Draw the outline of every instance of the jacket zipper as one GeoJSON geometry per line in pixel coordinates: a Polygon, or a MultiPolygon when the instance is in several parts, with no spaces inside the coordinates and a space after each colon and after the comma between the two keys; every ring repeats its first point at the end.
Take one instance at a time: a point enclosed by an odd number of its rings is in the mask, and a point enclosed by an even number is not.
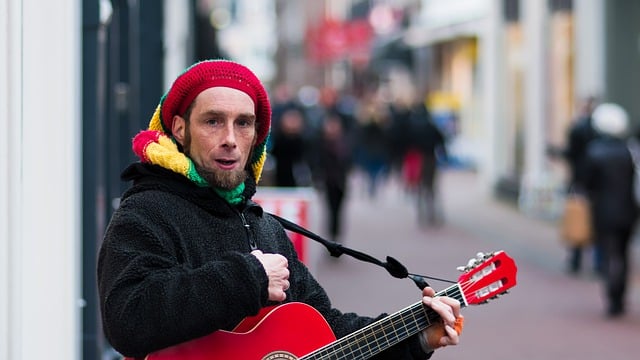
{"type": "Polygon", "coordinates": [[[241,218],[243,226],[245,229],[249,243],[250,246],[252,251],[257,249],[257,245],[255,240],[251,233],[250,228],[250,226],[246,220],[246,219],[243,212],[239,212],[239,214],[241,218]]]}

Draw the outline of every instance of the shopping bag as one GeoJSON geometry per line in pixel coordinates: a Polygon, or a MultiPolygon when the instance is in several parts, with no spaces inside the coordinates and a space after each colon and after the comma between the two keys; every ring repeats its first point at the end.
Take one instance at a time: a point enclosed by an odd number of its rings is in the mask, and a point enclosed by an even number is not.
{"type": "Polygon", "coordinates": [[[589,200],[584,194],[574,192],[567,195],[565,202],[564,213],[562,217],[561,230],[561,237],[564,242],[571,247],[583,247],[589,245],[592,239],[592,231],[591,212],[589,200]]]}
{"type": "Polygon", "coordinates": [[[418,186],[422,173],[422,169],[423,157],[421,153],[417,150],[411,148],[405,155],[403,159],[402,168],[402,175],[405,185],[410,188],[414,188],[418,186]]]}

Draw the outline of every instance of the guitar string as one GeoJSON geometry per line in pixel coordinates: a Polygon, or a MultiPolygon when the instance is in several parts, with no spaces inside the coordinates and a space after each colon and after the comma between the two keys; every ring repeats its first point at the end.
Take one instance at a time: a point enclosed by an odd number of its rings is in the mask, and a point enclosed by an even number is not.
{"type": "MultiPolygon", "coordinates": [[[[396,344],[425,328],[439,318],[439,315],[429,308],[425,308],[421,302],[419,302],[411,306],[392,315],[386,320],[381,323],[382,325],[376,328],[375,323],[361,331],[356,332],[340,340],[331,346],[321,349],[323,357],[332,353],[335,354],[341,349],[337,345],[343,342],[348,343],[348,348],[352,350],[347,353],[341,352],[345,355],[349,355],[348,359],[360,359],[355,354],[358,350],[361,355],[372,356],[385,349],[396,344]],[[364,340],[366,344],[371,344],[367,349],[351,348],[364,340]],[[389,330],[393,330],[395,337],[388,336],[380,337],[380,334],[389,334],[389,330]],[[413,318],[413,322],[406,323],[407,314],[413,318]],[[368,338],[374,338],[372,340],[367,341],[368,338]],[[375,339],[375,346],[372,345],[375,339]],[[383,346],[379,346],[381,342],[383,346]]],[[[446,294],[451,290],[458,288],[452,296],[462,303],[463,297],[457,285],[452,286],[436,295],[446,294]]]]}
{"type": "MultiPolygon", "coordinates": [[[[342,352],[345,356],[350,355],[349,359],[360,359],[360,357],[354,357],[356,351],[360,351],[360,356],[372,356],[385,349],[396,344],[412,335],[429,326],[440,317],[436,312],[429,308],[423,308],[421,301],[405,309],[393,314],[376,329],[375,323],[370,327],[363,329],[318,350],[311,355],[318,354],[322,354],[322,359],[327,358],[324,356],[332,354],[336,355],[345,345],[338,347],[343,342],[348,344],[348,348],[352,350],[347,353],[342,352]],[[367,349],[350,348],[364,340],[367,345],[367,349]],[[405,321],[406,313],[409,313],[414,319],[413,323],[407,324],[405,321]],[[421,316],[417,318],[415,312],[419,309],[423,315],[426,311],[426,316],[421,316]],[[366,341],[369,337],[375,339],[376,346],[372,346],[372,340],[366,341]],[[395,337],[389,337],[389,330],[393,330],[395,337]],[[383,342],[382,348],[378,339],[383,342]],[[380,339],[380,334],[386,335],[380,339]],[[402,324],[400,328],[397,325],[402,324]]],[[[456,284],[440,292],[436,296],[446,295],[454,298],[459,301],[464,305],[465,299],[464,295],[473,285],[477,281],[469,279],[456,284]],[[448,295],[448,291],[456,288],[458,289],[454,294],[448,295]]],[[[313,359],[305,356],[303,359],[313,359]]]]}
{"type": "MultiPolygon", "coordinates": [[[[437,320],[440,316],[431,309],[426,309],[429,311],[427,314],[428,323],[430,324],[437,320]]],[[[376,332],[381,332],[386,333],[388,328],[391,327],[395,329],[395,322],[391,321],[386,327],[384,326],[379,330],[374,330],[374,333],[371,335],[376,335],[376,332]]],[[[463,292],[458,291],[450,296],[454,298],[464,304],[464,300],[463,292]]],[[[458,285],[462,288],[470,288],[471,284],[475,282],[474,280],[467,280],[458,285]]],[[[442,293],[448,296],[448,290],[455,289],[455,286],[444,291],[437,295],[442,295],[442,293]]],[[[419,324],[419,329],[429,326],[422,323],[423,324],[419,324]]],[[[398,339],[393,339],[394,343],[400,342],[398,339]]],[[[391,345],[391,344],[387,338],[387,345],[391,345]]],[[[405,333],[407,332],[406,325],[404,326],[405,333]]],[[[415,314],[414,317],[415,320],[415,314]]]]}
{"type": "MultiPolygon", "coordinates": [[[[376,354],[394,345],[427,327],[440,317],[439,315],[429,308],[425,318],[424,313],[424,309],[422,303],[418,303],[411,315],[414,321],[408,324],[401,318],[393,321],[388,325],[378,328],[380,329],[373,328],[371,332],[367,337],[374,337],[374,339],[380,339],[380,341],[376,341],[375,346],[368,347],[364,353],[360,350],[360,355],[365,355],[367,358],[376,354]],[[394,331],[395,337],[386,336],[382,339],[379,335],[388,333],[390,328],[394,331]],[[417,314],[421,316],[416,317],[417,314]]],[[[353,359],[359,349],[357,347],[346,354],[348,359],[353,359]]],[[[359,340],[367,340],[366,337],[359,340]]]]}
{"type": "MultiPolygon", "coordinates": [[[[340,352],[344,355],[349,355],[348,359],[353,359],[356,353],[359,352],[359,355],[366,355],[375,353],[376,349],[381,347],[380,343],[384,340],[386,340],[386,345],[391,346],[396,340],[392,338],[381,339],[378,341],[375,335],[389,328],[393,329],[396,337],[400,337],[404,336],[412,330],[407,326],[413,324],[402,321],[402,327],[382,326],[377,329],[376,330],[375,323],[372,329],[367,328],[366,331],[360,332],[354,336],[349,337],[348,341],[340,341],[348,344],[345,346],[339,347],[333,346],[324,350],[323,354],[335,353],[340,352]],[[361,349],[358,347],[352,348],[363,340],[366,345],[370,343],[373,345],[361,349]],[[373,341],[367,342],[366,339],[372,337],[375,342],[374,346],[373,341]],[[347,350],[340,350],[344,348],[347,350]]],[[[391,316],[392,320],[389,322],[400,324],[397,320],[392,319],[401,313],[400,320],[406,317],[404,314],[408,313],[415,312],[416,305],[413,305],[409,308],[391,316]]],[[[415,319],[415,314],[411,316],[415,319]]]]}
{"type": "MultiPolygon", "coordinates": [[[[403,325],[403,329],[397,329],[398,320],[389,319],[388,325],[383,325],[377,331],[375,328],[367,329],[372,333],[364,335],[364,341],[368,337],[374,337],[374,339],[378,345],[378,347],[371,349],[365,354],[368,356],[374,355],[378,352],[382,351],[383,348],[387,348],[400,342],[405,336],[407,337],[411,336],[410,332],[416,332],[423,328],[428,326],[440,317],[439,315],[430,309],[425,319],[429,321],[427,325],[422,322],[413,323],[415,327],[417,324],[417,331],[413,329],[408,328],[402,317],[400,319],[403,325]],[[387,333],[390,328],[396,333],[396,338],[389,339],[388,336],[385,336],[386,341],[385,346],[381,348],[377,340],[379,337],[375,336],[382,333],[383,335],[387,333]],[[398,336],[398,330],[404,330],[399,334],[402,336],[398,336]]],[[[472,284],[476,282],[472,279],[457,284],[462,289],[468,289],[472,287],[472,284]]],[[[463,295],[465,291],[461,292],[457,290],[456,294],[450,296],[464,304],[465,299],[463,295]]],[[[447,294],[448,290],[457,287],[453,286],[436,295],[447,294]]],[[[345,355],[354,356],[353,352],[345,355]]],[[[413,315],[415,321],[420,319],[415,319],[415,315],[413,315]]],[[[415,305],[421,305],[421,302],[415,305]]],[[[363,339],[358,339],[359,341],[363,339]]]]}
{"type": "Polygon", "coordinates": [[[413,333],[417,333],[421,327],[427,326],[425,317],[416,317],[416,313],[422,313],[422,310],[418,311],[417,303],[408,310],[402,312],[403,316],[396,320],[390,320],[388,325],[375,326],[357,334],[359,336],[350,336],[352,339],[341,339],[340,342],[345,342],[348,344],[338,347],[339,343],[322,351],[322,359],[326,359],[325,355],[330,354],[337,354],[338,352],[350,359],[360,359],[359,355],[369,357],[381,351],[385,348],[395,345],[403,339],[409,337],[413,333]],[[403,319],[408,317],[407,313],[409,313],[415,322],[407,322],[403,319]],[[390,328],[394,333],[382,338],[377,335],[388,333],[390,328]],[[362,348],[357,344],[363,342],[367,344],[367,348],[362,348]],[[372,338],[372,340],[367,339],[372,338]]]}
{"type": "MultiPolygon", "coordinates": [[[[395,314],[393,314],[385,321],[391,324],[380,326],[376,329],[375,323],[371,325],[373,328],[368,327],[350,335],[329,346],[320,353],[323,355],[322,359],[325,359],[324,355],[341,352],[344,355],[349,355],[348,359],[354,359],[354,355],[359,348],[351,348],[364,340],[365,344],[370,343],[365,340],[370,337],[374,337],[379,349],[380,343],[375,339],[375,335],[389,329],[393,329],[397,337],[401,338],[411,331],[408,325],[416,325],[405,321],[399,322],[408,316],[405,314],[417,312],[419,302],[395,314]],[[346,347],[351,351],[347,352],[339,349],[346,347]],[[402,323],[403,327],[393,326],[394,322],[397,325],[402,323]],[[343,342],[347,344],[339,347],[343,342]],[[395,320],[396,316],[400,319],[395,320]]],[[[375,354],[376,348],[369,347],[368,349],[361,349],[359,355],[368,355],[375,354]]],[[[400,342],[398,340],[390,339],[386,337],[387,345],[392,345],[394,341],[400,342]]],[[[411,316],[416,319],[415,313],[411,316]]],[[[422,321],[427,320],[423,318],[422,321]]]]}

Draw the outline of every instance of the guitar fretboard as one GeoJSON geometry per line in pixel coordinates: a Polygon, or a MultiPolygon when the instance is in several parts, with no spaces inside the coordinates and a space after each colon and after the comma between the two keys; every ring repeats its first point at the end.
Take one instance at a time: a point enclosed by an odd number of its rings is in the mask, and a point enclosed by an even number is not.
{"type": "MultiPolygon", "coordinates": [[[[340,360],[344,359],[355,360],[362,360],[367,359],[385,350],[414,335],[431,325],[440,318],[438,314],[420,301],[369,325],[351,334],[333,342],[299,359],[302,360],[340,360]]],[[[447,296],[459,300],[463,307],[465,303],[459,284],[456,284],[436,294],[438,296],[447,296]]]]}

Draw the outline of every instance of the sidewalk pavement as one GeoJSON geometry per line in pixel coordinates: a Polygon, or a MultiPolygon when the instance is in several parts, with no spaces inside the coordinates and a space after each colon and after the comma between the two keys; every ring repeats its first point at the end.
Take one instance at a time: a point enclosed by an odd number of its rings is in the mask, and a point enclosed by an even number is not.
{"type": "MultiPolygon", "coordinates": [[[[418,226],[411,197],[393,179],[382,188],[375,198],[368,198],[362,176],[354,175],[345,211],[345,234],[342,241],[345,245],[367,253],[381,260],[390,255],[402,263],[412,272],[453,280],[460,275],[454,268],[465,263],[479,251],[505,250],[518,264],[518,285],[508,294],[481,306],[465,309],[466,325],[463,345],[438,351],[437,360],[458,359],[594,359],[623,360],[635,358],[640,350],[636,339],[640,331],[640,254],[638,240],[633,247],[633,275],[630,283],[628,315],[614,322],[605,318],[601,284],[587,269],[579,276],[570,276],[565,271],[567,251],[560,241],[555,222],[527,217],[512,206],[483,193],[474,173],[447,169],[440,178],[445,223],[442,227],[425,229],[418,226]]],[[[393,279],[385,270],[343,255],[338,259],[329,257],[323,248],[316,248],[315,273],[339,309],[369,315],[396,311],[419,300],[419,290],[409,279],[393,279]]],[[[430,285],[438,291],[450,284],[430,280],[430,285]]],[[[586,266],[590,259],[585,255],[586,266]]]]}

